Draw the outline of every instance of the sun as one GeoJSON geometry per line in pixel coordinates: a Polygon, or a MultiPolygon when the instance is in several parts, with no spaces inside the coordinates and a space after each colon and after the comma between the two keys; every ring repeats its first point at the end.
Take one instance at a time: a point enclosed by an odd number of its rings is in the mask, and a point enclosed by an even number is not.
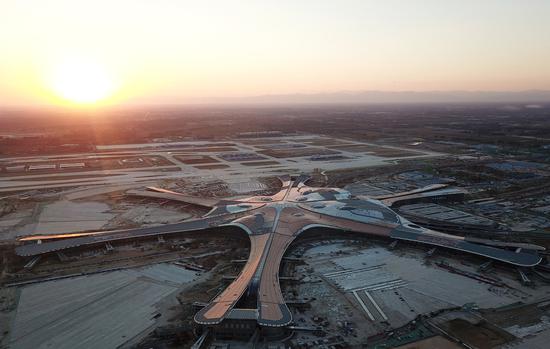
{"type": "Polygon", "coordinates": [[[56,66],[52,71],[50,81],[51,88],[56,95],[66,101],[76,104],[95,104],[105,100],[113,95],[117,87],[115,82],[106,69],[106,68],[97,62],[85,59],[71,59],[64,61],[56,66]]]}

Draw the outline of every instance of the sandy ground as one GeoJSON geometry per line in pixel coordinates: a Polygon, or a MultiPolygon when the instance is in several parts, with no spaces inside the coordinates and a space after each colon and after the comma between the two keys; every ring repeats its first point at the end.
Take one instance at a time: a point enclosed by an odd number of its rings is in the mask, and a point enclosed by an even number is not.
{"type": "Polygon", "coordinates": [[[10,348],[117,348],[152,327],[157,321],[155,317],[159,312],[157,304],[166,297],[173,296],[181,286],[196,279],[197,273],[171,264],[159,264],[138,269],[110,272],[25,286],[20,289],[19,303],[9,339],[10,348]]]}
{"type": "Polygon", "coordinates": [[[179,222],[193,216],[191,214],[164,208],[152,206],[138,206],[130,208],[125,212],[117,216],[109,225],[116,227],[116,221],[122,220],[131,221],[141,226],[148,226],[173,223],[179,222]]]}
{"type": "MultiPolygon", "coordinates": [[[[407,324],[420,314],[424,314],[437,310],[474,303],[481,308],[499,307],[519,302],[529,302],[546,296],[550,287],[541,285],[535,288],[527,288],[521,285],[514,274],[500,273],[490,275],[499,278],[512,288],[497,287],[460,275],[450,273],[432,263],[426,263],[423,252],[409,248],[398,248],[393,251],[376,245],[365,248],[348,244],[335,243],[320,245],[307,250],[302,256],[313,273],[306,272],[300,290],[300,297],[313,297],[317,299],[312,305],[315,314],[330,319],[332,329],[335,333],[338,329],[334,322],[352,321],[356,324],[361,335],[372,335],[407,324]],[[354,307],[354,312],[346,308],[346,303],[354,307]],[[362,317],[357,320],[356,312],[362,317]]],[[[435,257],[461,269],[476,273],[476,265],[467,262],[445,257],[435,257]]]]}
{"type": "Polygon", "coordinates": [[[38,202],[34,204],[34,208],[22,208],[0,218],[0,240],[12,240],[18,237],[37,234],[51,234],[121,228],[121,226],[149,226],[174,223],[191,218],[192,214],[178,210],[169,206],[163,207],[156,203],[137,205],[117,205],[115,210],[108,204],[96,201],[81,201],[85,198],[89,197],[94,200],[98,199],[97,195],[121,190],[121,186],[111,187],[105,188],[89,188],[59,194],[62,200],[51,202],[38,202]],[[79,201],[72,201],[67,198],[79,201]]]}
{"type": "Polygon", "coordinates": [[[62,200],[44,206],[36,221],[25,225],[15,230],[15,235],[18,236],[38,234],[46,234],[98,230],[112,219],[114,215],[108,212],[110,209],[109,205],[99,202],[74,202],[66,200],[62,200]]]}
{"type": "Polygon", "coordinates": [[[148,183],[142,183],[137,185],[135,184],[125,185],[103,186],[99,187],[83,188],[68,190],[63,193],[65,199],[70,200],[75,200],[108,193],[117,191],[121,191],[143,186],[148,183]]]}
{"type": "Polygon", "coordinates": [[[459,349],[463,348],[463,347],[441,336],[436,336],[419,341],[405,345],[397,347],[396,349],[431,349],[435,348],[440,349],[459,349]]]}
{"type": "Polygon", "coordinates": [[[533,349],[546,349],[549,347],[550,339],[550,329],[546,328],[546,329],[539,331],[534,332],[530,335],[513,342],[497,347],[500,349],[522,349],[526,348],[533,349]]]}
{"type": "Polygon", "coordinates": [[[19,227],[25,224],[25,222],[33,220],[33,209],[26,208],[28,209],[19,209],[16,211],[0,218],[0,240],[12,240],[16,238],[17,232],[14,228],[19,227]]]}

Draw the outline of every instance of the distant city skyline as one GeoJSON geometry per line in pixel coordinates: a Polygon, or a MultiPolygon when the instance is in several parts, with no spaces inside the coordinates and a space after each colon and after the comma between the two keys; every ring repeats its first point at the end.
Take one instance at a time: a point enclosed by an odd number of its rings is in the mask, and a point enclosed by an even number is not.
{"type": "MultiPolygon", "coordinates": [[[[21,105],[54,105],[167,104],[231,101],[262,102],[262,98],[272,102],[294,102],[297,94],[316,103],[314,96],[343,96],[339,91],[348,91],[367,102],[376,102],[374,91],[391,92],[390,102],[409,101],[404,91],[425,91],[417,102],[424,102],[431,97],[434,102],[462,101],[469,96],[475,101],[516,101],[540,101],[549,95],[550,87],[550,20],[550,2],[541,0],[387,1],[356,0],[336,1],[244,1],[237,3],[226,1],[199,2],[159,0],[154,2],[53,0],[48,2],[25,0],[0,1],[0,106],[21,105]],[[479,95],[455,91],[500,91],[479,95]],[[517,94],[509,91],[529,91],[517,94]]],[[[381,95],[379,102],[389,102],[381,95]]]]}

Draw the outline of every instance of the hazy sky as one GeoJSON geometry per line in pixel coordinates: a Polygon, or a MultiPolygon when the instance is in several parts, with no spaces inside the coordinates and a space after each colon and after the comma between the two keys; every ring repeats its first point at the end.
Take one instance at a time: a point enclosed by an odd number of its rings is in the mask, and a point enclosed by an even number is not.
{"type": "Polygon", "coordinates": [[[0,0],[0,101],[1,105],[52,102],[51,74],[67,60],[93,62],[106,71],[118,87],[116,101],[163,102],[182,102],[203,98],[354,90],[507,90],[550,89],[550,0],[376,0],[259,0],[255,1],[117,0],[0,0]]]}

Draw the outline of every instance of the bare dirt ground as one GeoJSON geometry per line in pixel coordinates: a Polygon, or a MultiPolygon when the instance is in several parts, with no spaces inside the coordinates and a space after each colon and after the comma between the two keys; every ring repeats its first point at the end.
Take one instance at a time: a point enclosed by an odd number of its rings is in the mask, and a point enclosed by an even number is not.
{"type": "Polygon", "coordinates": [[[441,336],[435,336],[430,338],[429,338],[412,343],[397,347],[394,349],[435,349],[433,348],[442,349],[460,349],[463,347],[441,336]]]}
{"type": "Polygon", "coordinates": [[[504,331],[483,321],[479,322],[478,324],[474,324],[462,319],[454,319],[442,325],[442,328],[453,336],[460,339],[476,348],[483,349],[490,349],[514,340],[515,337],[504,331]]]}

